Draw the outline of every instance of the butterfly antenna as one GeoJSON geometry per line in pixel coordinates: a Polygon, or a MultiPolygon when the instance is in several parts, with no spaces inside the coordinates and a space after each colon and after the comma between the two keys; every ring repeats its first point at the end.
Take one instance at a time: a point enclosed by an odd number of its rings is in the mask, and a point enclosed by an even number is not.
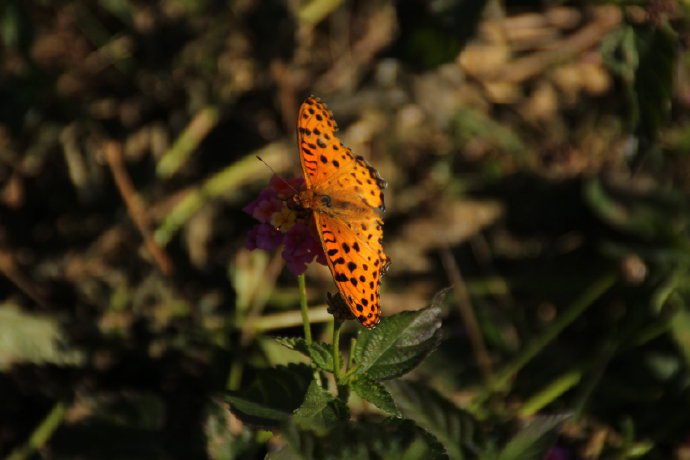
{"type": "Polygon", "coordinates": [[[263,163],[272,171],[274,175],[280,179],[280,180],[296,194],[300,193],[299,192],[299,191],[295,189],[292,185],[276,172],[267,162],[263,160],[260,156],[256,155],[256,158],[263,163]]]}

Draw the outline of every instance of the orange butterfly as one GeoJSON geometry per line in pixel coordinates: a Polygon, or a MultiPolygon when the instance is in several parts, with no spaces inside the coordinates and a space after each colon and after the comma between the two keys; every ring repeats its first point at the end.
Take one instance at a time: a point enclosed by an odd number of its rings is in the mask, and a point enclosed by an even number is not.
{"type": "Polygon", "coordinates": [[[385,210],[383,193],[386,183],[370,165],[360,156],[354,156],[349,148],[345,147],[335,134],[337,127],[330,110],[320,99],[312,96],[306,99],[300,107],[298,125],[298,142],[306,189],[297,195],[296,200],[301,207],[312,210],[319,236],[333,277],[343,299],[355,317],[367,328],[373,328],[380,320],[379,294],[381,278],[388,268],[390,259],[384,254],[382,243],[382,221],[380,216],[385,210]]]}

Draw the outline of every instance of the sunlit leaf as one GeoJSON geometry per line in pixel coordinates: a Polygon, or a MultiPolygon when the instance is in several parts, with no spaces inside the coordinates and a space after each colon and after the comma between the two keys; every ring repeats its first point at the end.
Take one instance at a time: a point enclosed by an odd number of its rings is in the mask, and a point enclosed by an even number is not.
{"type": "Polygon", "coordinates": [[[319,342],[312,342],[309,346],[303,338],[277,338],[276,340],[282,345],[292,350],[297,351],[310,358],[316,366],[324,370],[332,372],[333,370],[333,358],[331,346],[327,344],[319,342]]]}
{"type": "Polygon", "coordinates": [[[435,303],[422,310],[405,312],[382,318],[381,322],[375,329],[364,331],[358,339],[354,352],[354,360],[358,367],[354,375],[366,375],[373,380],[380,380],[389,379],[403,375],[415,367],[432,351],[437,347],[440,341],[441,307],[435,303]]]}
{"type": "Polygon", "coordinates": [[[10,305],[0,305],[0,371],[9,369],[14,363],[30,363],[39,364],[48,363],[60,365],[78,365],[84,360],[81,352],[67,347],[66,339],[56,320],[48,316],[32,314],[21,310],[10,305]]]}
{"type": "Polygon", "coordinates": [[[334,397],[327,391],[322,388],[313,380],[308,389],[304,402],[295,412],[293,417],[294,422],[303,429],[310,429],[318,433],[323,434],[330,430],[337,423],[347,419],[348,415],[347,407],[342,401],[334,397]]]}
{"type": "Polygon", "coordinates": [[[389,414],[397,417],[401,417],[401,413],[396,406],[391,395],[383,385],[373,380],[363,377],[351,383],[351,389],[363,399],[370,402],[382,410],[389,414]]]}

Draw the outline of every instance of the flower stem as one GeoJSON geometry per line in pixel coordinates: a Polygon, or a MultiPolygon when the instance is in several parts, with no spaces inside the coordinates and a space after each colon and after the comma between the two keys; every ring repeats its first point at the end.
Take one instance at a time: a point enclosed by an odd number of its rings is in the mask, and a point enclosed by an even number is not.
{"type": "Polygon", "coordinates": [[[343,380],[340,359],[340,334],[343,322],[334,318],[333,329],[332,349],[334,369],[334,375],[337,388],[338,396],[342,401],[347,401],[349,395],[348,386],[343,384],[343,380]]]}
{"type": "Polygon", "coordinates": [[[357,343],[356,338],[352,337],[350,343],[350,347],[347,367],[348,371],[353,367],[354,361],[354,354],[356,343],[357,343]]]}
{"type": "Polygon", "coordinates": [[[303,273],[297,277],[298,281],[300,300],[300,306],[304,330],[305,340],[309,346],[312,342],[312,338],[310,324],[308,314],[308,309],[306,287],[305,275],[303,273]]]}
{"type": "Polygon", "coordinates": [[[334,368],[334,375],[337,383],[339,384],[341,379],[342,373],[340,361],[340,334],[342,323],[334,318],[333,331],[332,348],[334,368]]]}

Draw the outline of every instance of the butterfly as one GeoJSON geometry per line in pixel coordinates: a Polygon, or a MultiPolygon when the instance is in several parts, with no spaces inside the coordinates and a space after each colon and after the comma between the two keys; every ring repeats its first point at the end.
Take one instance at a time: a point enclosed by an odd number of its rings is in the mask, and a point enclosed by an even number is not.
{"type": "Polygon", "coordinates": [[[332,114],[326,105],[318,98],[310,96],[301,104],[298,117],[298,146],[306,188],[298,194],[296,200],[301,207],[311,210],[332,276],[344,301],[352,313],[364,327],[371,328],[379,324],[381,311],[379,303],[381,278],[387,270],[390,262],[382,247],[383,227],[382,214],[385,210],[383,191],[387,185],[375,169],[360,156],[355,156],[336,136],[337,126],[332,114]]]}

